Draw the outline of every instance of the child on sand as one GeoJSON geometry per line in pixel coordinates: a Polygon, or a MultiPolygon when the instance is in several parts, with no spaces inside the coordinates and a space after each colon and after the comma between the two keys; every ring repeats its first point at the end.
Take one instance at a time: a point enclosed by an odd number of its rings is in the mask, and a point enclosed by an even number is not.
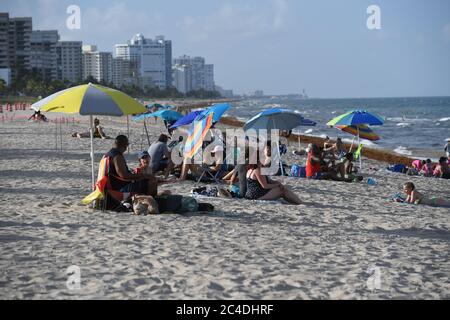
{"type": "Polygon", "coordinates": [[[406,193],[407,197],[405,201],[406,203],[417,204],[423,204],[438,207],[450,207],[450,201],[441,198],[435,197],[434,196],[430,198],[427,197],[416,190],[415,185],[411,182],[406,182],[403,186],[403,192],[406,193]]]}
{"type": "Polygon", "coordinates": [[[433,174],[433,167],[432,163],[430,159],[427,159],[425,164],[422,167],[422,168],[419,173],[420,174],[426,177],[431,177],[433,174]]]}

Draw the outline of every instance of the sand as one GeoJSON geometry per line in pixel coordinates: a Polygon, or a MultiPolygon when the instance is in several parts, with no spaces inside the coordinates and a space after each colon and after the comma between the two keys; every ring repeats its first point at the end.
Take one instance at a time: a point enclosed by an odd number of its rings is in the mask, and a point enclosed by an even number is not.
{"type": "MultiPolygon", "coordinates": [[[[392,299],[450,299],[450,209],[408,205],[390,202],[389,197],[399,191],[403,182],[411,179],[422,192],[450,199],[450,180],[414,177],[386,172],[384,163],[366,160],[364,176],[376,178],[378,184],[313,181],[295,178],[278,178],[291,187],[306,203],[300,206],[289,206],[282,203],[214,198],[201,199],[215,205],[217,211],[206,214],[137,216],[126,213],[95,212],[79,203],[90,188],[89,140],[72,139],[69,133],[86,130],[87,118],[79,117],[83,123],[63,125],[63,150],[55,150],[55,124],[26,123],[21,117],[31,114],[17,112],[15,122],[0,123],[0,299],[392,299]],[[81,275],[80,289],[67,285],[68,278],[67,269],[78,265],[81,275]],[[380,169],[373,172],[369,167],[380,169]]],[[[130,166],[137,165],[136,152],[147,144],[141,124],[132,123],[131,152],[127,157],[130,166]]],[[[107,133],[114,136],[126,132],[125,118],[101,118],[107,133]]],[[[167,185],[172,192],[187,195],[196,184],[192,181],[167,185]]],[[[97,159],[110,148],[112,141],[95,140],[97,159]]],[[[160,123],[149,126],[152,142],[163,128],[160,123]]],[[[288,162],[300,161],[289,156],[288,162]]]]}

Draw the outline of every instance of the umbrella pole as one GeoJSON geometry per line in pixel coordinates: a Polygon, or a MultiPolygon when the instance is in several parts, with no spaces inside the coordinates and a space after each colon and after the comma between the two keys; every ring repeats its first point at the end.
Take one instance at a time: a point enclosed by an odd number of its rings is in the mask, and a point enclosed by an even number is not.
{"type": "Polygon", "coordinates": [[[144,120],[144,127],[146,134],[147,139],[149,147],[150,147],[151,144],[150,141],[148,132],[145,119],[144,120]]]}
{"type": "Polygon", "coordinates": [[[91,174],[92,188],[95,189],[95,185],[94,166],[94,157],[93,138],[93,118],[91,114],[90,116],[90,136],[91,148],[90,152],[91,162],[91,174]]]}
{"type": "MultiPolygon", "coordinates": [[[[129,117],[127,114],[127,136],[129,141],[131,140],[130,133],[129,121],[129,117]]],[[[127,149],[129,155],[130,152],[130,147],[128,145],[127,149]]]]}
{"type": "MultiPolygon", "coordinates": [[[[360,152],[359,157],[360,167],[361,172],[362,170],[362,152],[360,152]]],[[[360,146],[360,139],[359,126],[357,126],[358,134],[358,149],[360,146]]]]}

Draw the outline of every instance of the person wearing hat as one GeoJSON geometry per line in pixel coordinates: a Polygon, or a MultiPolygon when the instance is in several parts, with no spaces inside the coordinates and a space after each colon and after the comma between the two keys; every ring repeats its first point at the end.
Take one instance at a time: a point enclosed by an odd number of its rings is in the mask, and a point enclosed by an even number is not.
{"type": "Polygon", "coordinates": [[[147,152],[149,151],[142,151],[138,153],[138,157],[140,165],[136,168],[134,169],[134,173],[138,174],[145,173],[150,174],[152,173],[149,167],[151,158],[149,153],[147,152]]]}

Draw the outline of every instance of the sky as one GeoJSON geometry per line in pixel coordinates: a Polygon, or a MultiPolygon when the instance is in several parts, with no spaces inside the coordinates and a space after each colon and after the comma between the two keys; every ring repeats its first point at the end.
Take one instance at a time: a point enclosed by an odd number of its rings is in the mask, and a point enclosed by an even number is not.
{"type": "Polygon", "coordinates": [[[141,33],[149,39],[161,34],[172,41],[173,58],[183,54],[206,57],[206,62],[215,65],[215,83],[238,93],[249,93],[259,89],[270,95],[298,93],[304,88],[310,97],[327,98],[367,97],[446,96],[450,96],[450,0],[271,0],[95,0],[0,0],[0,11],[9,12],[11,16],[32,16],[34,30],[58,29],[62,40],[81,40],[86,44],[95,44],[103,51],[114,51],[114,44],[125,43],[136,33],[141,33]],[[66,12],[69,5],[77,5],[81,10],[81,30],[67,29],[66,22],[70,15],[66,12]],[[367,26],[367,9],[371,4],[380,7],[380,29],[370,30],[367,26]]]}

